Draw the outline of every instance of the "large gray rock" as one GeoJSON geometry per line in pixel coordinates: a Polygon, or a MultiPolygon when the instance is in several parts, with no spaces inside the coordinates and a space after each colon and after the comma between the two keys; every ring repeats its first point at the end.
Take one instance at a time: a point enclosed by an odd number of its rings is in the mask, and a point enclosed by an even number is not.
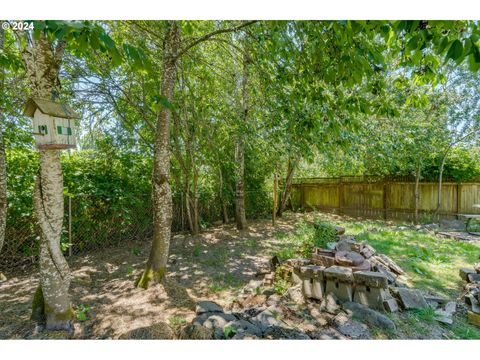
{"type": "Polygon", "coordinates": [[[344,313],[340,313],[334,318],[333,322],[339,332],[348,337],[354,339],[371,339],[370,334],[367,325],[364,324],[350,318],[344,313]]]}
{"type": "Polygon", "coordinates": [[[393,321],[386,316],[364,305],[352,302],[348,302],[343,304],[343,308],[352,312],[357,318],[371,326],[380,328],[391,331],[396,331],[396,327],[393,321]]]}
{"type": "Polygon", "coordinates": [[[206,313],[214,313],[216,312],[221,313],[223,312],[223,308],[221,306],[214,302],[210,301],[198,301],[196,305],[196,312],[198,315],[206,313]]]}
{"type": "Polygon", "coordinates": [[[256,326],[260,328],[263,333],[268,327],[273,326],[279,326],[280,324],[279,319],[278,321],[276,317],[274,314],[275,310],[272,308],[268,308],[257,315],[251,319],[251,322],[256,326]]]}
{"type": "Polygon", "coordinates": [[[411,309],[423,309],[428,307],[428,305],[422,294],[419,290],[414,289],[402,288],[391,288],[397,295],[404,309],[408,310],[411,309]]]}

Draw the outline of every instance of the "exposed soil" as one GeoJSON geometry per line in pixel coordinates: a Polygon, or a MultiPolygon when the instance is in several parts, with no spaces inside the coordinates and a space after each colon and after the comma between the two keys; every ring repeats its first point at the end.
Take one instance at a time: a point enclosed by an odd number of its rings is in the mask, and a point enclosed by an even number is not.
{"type": "MultiPolygon", "coordinates": [[[[134,281],[141,273],[150,248],[150,239],[96,252],[68,258],[73,277],[70,291],[75,309],[88,306],[90,310],[85,321],[76,320],[73,338],[82,339],[116,339],[130,331],[156,325],[163,329],[167,324],[174,328],[191,321],[195,316],[195,301],[200,300],[212,300],[224,307],[232,303],[240,291],[249,281],[262,279],[264,273],[269,270],[269,261],[273,253],[285,245],[283,241],[275,238],[275,232],[290,232],[301,219],[313,215],[287,213],[278,221],[274,229],[269,220],[250,221],[248,230],[240,232],[236,230],[234,224],[224,225],[211,228],[194,237],[187,234],[177,234],[172,238],[167,280],[162,284],[157,284],[146,290],[134,288],[134,281]]],[[[39,281],[37,268],[5,274],[9,280],[0,284],[0,339],[65,338],[66,334],[38,332],[33,321],[29,320],[32,296],[39,281]]],[[[398,328],[395,338],[450,338],[449,330],[437,324],[414,324],[406,311],[392,316],[409,326],[398,328]]],[[[323,214],[322,217],[335,222],[346,218],[323,214]]],[[[383,338],[384,334],[374,334],[376,329],[371,329],[372,337],[383,338]]],[[[293,321],[298,317],[298,325],[303,321],[300,313],[292,317],[293,321]]],[[[325,338],[346,338],[332,334],[325,338]]],[[[359,324],[354,331],[360,332],[359,324]]]]}
{"type": "MultiPolygon", "coordinates": [[[[175,317],[189,321],[195,316],[194,307],[196,299],[211,299],[224,306],[235,298],[238,290],[252,279],[262,278],[256,274],[267,268],[271,252],[282,244],[272,236],[275,231],[288,231],[293,229],[299,214],[290,214],[278,220],[274,230],[268,220],[252,221],[248,229],[242,232],[237,231],[233,223],[209,229],[194,237],[187,234],[178,234],[172,237],[168,275],[166,283],[152,286],[147,290],[136,289],[133,282],[141,273],[150,248],[150,239],[137,243],[126,244],[121,248],[113,248],[89,254],[76,256],[68,259],[73,277],[70,289],[72,300],[75,307],[82,305],[91,307],[86,321],[76,321],[74,338],[117,338],[122,334],[131,330],[152,325],[161,322],[172,323],[171,319],[175,317]]],[[[47,336],[36,332],[34,322],[29,320],[32,296],[39,281],[37,268],[32,268],[21,273],[6,273],[8,281],[0,283],[0,339],[35,338],[47,336]]]]}

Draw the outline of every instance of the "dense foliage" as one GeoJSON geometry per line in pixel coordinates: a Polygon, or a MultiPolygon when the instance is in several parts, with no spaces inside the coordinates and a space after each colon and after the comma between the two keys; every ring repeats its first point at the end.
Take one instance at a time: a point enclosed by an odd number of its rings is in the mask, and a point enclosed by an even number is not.
{"type": "MultiPolygon", "coordinates": [[[[437,181],[440,174],[446,179],[461,182],[480,177],[478,141],[480,95],[478,68],[480,63],[479,30],[475,21],[270,21],[244,23],[236,21],[179,21],[183,43],[172,103],[159,94],[162,73],[164,36],[167,26],[166,21],[35,21],[34,39],[42,32],[53,42],[66,42],[66,48],[57,95],[82,113],[78,150],[62,156],[66,199],[72,202],[74,234],[83,234],[72,242],[80,249],[112,241],[120,241],[134,224],[140,224],[141,234],[147,236],[151,218],[151,184],[155,128],[158,112],[166,107],[173,113],[170,135],[174,230],[193,230],[193,223],[188,218],[198,213],[197,223],[202,229],[217,221],[231,220],[234,215],[236,171],[235,146],[241,138],[244,144],[246,213],[248,218],[267,217],[272,210],[272,181],[275,173],[282,179],[278,200],[288,198],[288,184],[293,176],[322,176],[371,175],[419,176],[422,181],[437,181]],[[243,87],[246,65],[248,69],[248,86],[243,87]],[[248,121],[238,121],[248,112],[248,121]]],[[[8,164],[8,238],[25,239],[15,243],[27,254],[34,253],[36,239],[32,201],[32,190],[38,162],[30,130],[30,120],[21,115],[21,109],[29,94],[25,82],[18,41],[12,31],[6,31],[4,48],[0,52],[4,90],[1,96],[8,164]]]]}

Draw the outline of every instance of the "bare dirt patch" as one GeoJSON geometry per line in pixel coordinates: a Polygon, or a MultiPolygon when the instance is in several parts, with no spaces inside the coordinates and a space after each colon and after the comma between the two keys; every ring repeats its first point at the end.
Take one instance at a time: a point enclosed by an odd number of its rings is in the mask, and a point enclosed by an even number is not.
{"type": "MultiPolygon", "coordinates": [[[[274,231],[291,231],[299,215],[291,214],[277,222],[275,230],[267,220],[252,221],[247,230],[240,232],[231,224],[209,229],[194,237],[187,234],[176,234],[172,241],[167,281],[145,290],[134,288],[134,281],[141,273],[150,248],[150,239],[93,253],[76,256],[68,259],[73,277],[70,290],[73,304],[77,308],[81,306],[89,307],[86,321],[76,321],[74,337],[95,339],[116,338],[129,331],[163,322],[174,326],[178,322],[191,320],[195,316],[194,307],[197,299],[209,299],[225,305],[237,296],[237,291],[268,266],[270,254],[282,244],[274,236],[274,231]]],[[[5,339],[42,337],[48,335],[36,334],[34,322],[30,320],[31,299],[39,280],[36,267],[20,273],[6,273],[8,280],[0,284],[0,338],[5,339]]]]}

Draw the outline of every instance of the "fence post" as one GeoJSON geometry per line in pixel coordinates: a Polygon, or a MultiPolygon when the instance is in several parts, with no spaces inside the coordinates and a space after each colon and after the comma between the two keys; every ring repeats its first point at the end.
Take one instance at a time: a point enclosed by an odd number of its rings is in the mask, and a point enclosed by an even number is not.
{"type": "Polygon", "coordinates": [[[339,213],[342,214],[343,214],[344,200],[344,187],[343,180],[340,176],[339,181],[338,193],[339,195],[339,213]]]}
{"type": "Polygon", "coordinates": [[[388,214],[387,216],[388,204],[388,187],[387,189],[388,183],[389,182],[385,181],[383,183],[383,219],[386,220],[387,220],[388,214]]]}
{"type": "Polygon", "coordinates": [[[69,257],[73,256],[72,255],[72,249],[73,245],[72,240],[72,200],[70,195],[68,198],[68,230],[69,250],[69,257]]]}
{"type": "Polygon", "coordinates": [[[460,213],[461,209],[461,183],[457,183],[456,189],[457,197],[457,204],[456,209],[457,217],[458,219],[458,214],[460,213]]]}

